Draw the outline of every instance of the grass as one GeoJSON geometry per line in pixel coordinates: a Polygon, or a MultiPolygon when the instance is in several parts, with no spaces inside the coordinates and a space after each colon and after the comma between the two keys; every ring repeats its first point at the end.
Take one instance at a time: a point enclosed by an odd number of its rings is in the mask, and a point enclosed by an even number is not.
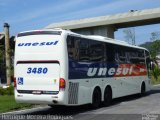
{"type": "Polygon", "coordinates": [[[26,108],[30,108],[34,105],[28,104],[24,104],[16,103],[14,96],[15,95],[5,95],[3,96],[4,95],[0,96],[0,113],[1,113],[17,110],[26,108]]]}

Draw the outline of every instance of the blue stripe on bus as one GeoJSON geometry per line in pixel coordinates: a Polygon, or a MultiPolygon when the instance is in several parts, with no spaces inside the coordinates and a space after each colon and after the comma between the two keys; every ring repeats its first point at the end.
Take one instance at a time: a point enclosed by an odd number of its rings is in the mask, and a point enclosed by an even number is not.
{"type": "Polygon", "coordinates": [[[69,62],[69,79],[78,79],[93,78],[99,78],[108,77],[112,77],[115,75],[113,74],[114,75],[109,75],[107,71],[105,75],[102,75],[104,74],[98,75],[98,72],[100,71],[97,70],[95,75],[91,76],[87,75],[89,68],[96,68],[94,69],[99,68],[97,69],[102,68],[107,68],[108,71],[111,68],[115,68],[115,71],[118,67],[118,64],[111,64],[110,62],[110,64],[99,62],[80,62],[74,61],[70,59],[69,62]]]}

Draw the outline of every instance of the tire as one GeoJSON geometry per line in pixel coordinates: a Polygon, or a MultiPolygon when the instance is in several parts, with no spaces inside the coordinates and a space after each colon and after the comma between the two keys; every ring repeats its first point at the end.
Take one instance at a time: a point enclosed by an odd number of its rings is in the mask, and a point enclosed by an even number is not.
{"type": "Polygon", "coordinates": [[[100,90],[96,88],[93,93],[92,98],[92,107],[94,108],[98,108],[100,106],[101,102],[101,91],[100,90]]]}
{"type": "Polygon", "coordinates": [[[112,98],[112,91],[110,87],[106,87],[105,91],[104,92],[104,103],[103,101],[104,105],[105,106],[109,106],[111,104],[112,98]]]}
{"type": "Polygon", "coordinates": [[[141,86],[141,96],[144,96],[146,91],[145,83],[143,82],[141,86]]]}

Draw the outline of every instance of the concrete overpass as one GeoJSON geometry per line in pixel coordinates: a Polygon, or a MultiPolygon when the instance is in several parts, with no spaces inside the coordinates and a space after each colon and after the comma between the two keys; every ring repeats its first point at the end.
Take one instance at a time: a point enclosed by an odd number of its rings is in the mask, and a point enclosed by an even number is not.
{"type": "Polygon", "coordinates": [[[145,25],[156,24],[160,23],[160,8],[153,8],[155,9],[137,10],[130,10],[129,12],[112,15],[103,16],[90,18],[83,19],[77,20],[67,21],[58,23],[54,23],[47,26],[46,28],[53,29],[53,28],[57,28],[70,29],[70,30],[81,34],[90,35],[100,35],[109,37],[114,38],[114,31],[115,31],[120,28],[130,27],[139,26],[145,25]]]}

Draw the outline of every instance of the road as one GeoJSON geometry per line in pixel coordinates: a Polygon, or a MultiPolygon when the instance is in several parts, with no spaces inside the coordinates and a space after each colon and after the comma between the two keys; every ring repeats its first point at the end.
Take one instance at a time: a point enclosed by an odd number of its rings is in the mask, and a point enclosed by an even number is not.
{"type": "Polygon", "coordinates": [[[48,106],[44,106],[36,108],[18,111],[12,112],[5,114],[1,115],[1,120],[2,118],[5,120],[8,116],[4,117],[4,115],[14,115],[12,114],[19,115],[28,115],[27,117],[31,119],[39,119],[39,120],[43,119],[43,117],[46,119],[52,119],[50,120],[59,119],[56,117],[64,117],[63,119],[83,120],[160,120],[160,85],[156,86],[154,86],[151,91],[146,94],[145,96],[141,97],[137,95],[135,95],[114,99],[112,105],[108,107],[101,106],[101,107],[97,109],[93,109],[87,105],[80,106],[74,107],[59,107],[54,109],[48,106]]]}

